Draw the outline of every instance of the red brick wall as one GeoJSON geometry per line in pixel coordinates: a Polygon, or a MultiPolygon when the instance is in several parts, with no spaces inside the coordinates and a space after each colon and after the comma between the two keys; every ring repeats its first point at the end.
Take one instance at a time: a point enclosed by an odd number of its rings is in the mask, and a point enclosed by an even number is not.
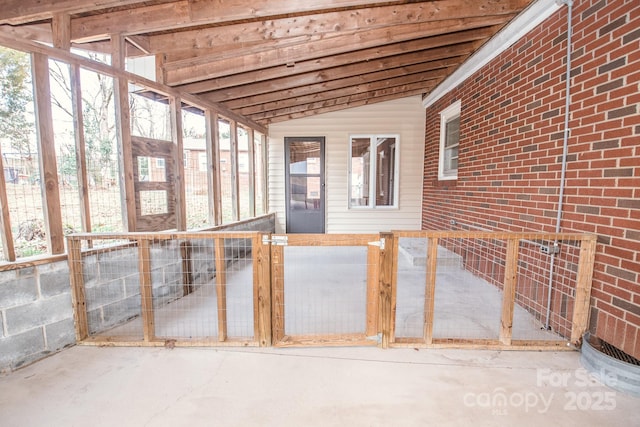
{"type": "MultiPolygon", "coordinates": [[[[450,220],[496,230],[523,231],[554,231],[559,190],[564,122],[567,8],[563,7],[539,26],[426,110],[425,166],[422,229],[451,229],[450,220]],[[458,180],[438,182],[439,112],[458,99],[462,101],[458,180]]],[[[599,235],[591,304],[590,330],[596,335],[633,356],[640,358],[640,160],[640,7],[636,1],[610,0],[573,0],[573,50],[569,154],[562,224],[562,232],[589,232],[599,235]]]]}

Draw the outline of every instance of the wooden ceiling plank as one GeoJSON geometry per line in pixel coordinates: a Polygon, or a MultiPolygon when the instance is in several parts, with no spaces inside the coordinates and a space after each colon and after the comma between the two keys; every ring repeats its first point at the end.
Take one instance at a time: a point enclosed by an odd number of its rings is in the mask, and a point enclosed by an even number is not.
{"type": "Polygon", "coordinates": [[[376,98],[371,97],[366,99],[361,99],[356,101],[348,99],[342,99],[328,104],[313,106],[316,108],[311,108],[301,111],[281,111],[277,113],[261,119],[254,120],[266,126],[272,123],[281,122],[341,110],[348,108],[353,108],[387,101],[402,98],[419,95],[432,89],[428,87],[420,89],[415,89],[410,91],[383,96],[376,98]]]}
{"type": "Polygon", "coordinates": [[[248,85],[258,82],[263,82],[263,91],[258,85],[253,85],[257,93],[279,90],[277,86],[268,84],[270,80],[286,77],[300,76],[298,85],[317,83],[332,78],[348,77],[349,73],[357,74],[363,71],[370,72],[382,70],[402,64],[408,65],[423,62],[439,60],[470,54],[477,46],[478,42],[469,42],[451,46],[437,47],[403,53],[402,46],[388,46],[380,48],[340,55],[297,63],[293,68],[278,67],[271,69],[253,71],[239,75],[235,75],[178,87],[187,92],[194,93],[209,92],[206,98],[213,99],[217,98],[221,101],[240,96],[231,92],[235,86],[248,85]],[[343,67],[343,75],[335,74],[334,67],[343,67]],[[369,65],[362,65],[365,61],[369,65]]]}
{"type": "MultiPolygon", "coordinates": [[[[391,46],[386,46],[378,50],[372,50],[370,56],[364,55],[365,51],[345,57],[351,62],[346,65],[334,66],[330,69],[317,70],[293,76],[286,76],[265,81],[254,81],[248,84],[211,91],[205,95],[208,99],[226,103],[231,99],[254,97],[277,91],[298,87],[309,87],[314,84],[325,83],[334,79],[341,79],[353,76],[362,76],[379,70],[381,76],[385,73],[391,72],[398,67],[416,66],[423,67],[411,72],[425,71],[431,69],[447,67],[461,63],[462,57],[471,52],[471,44],[466,52],[460,52],[460,57],[435,60],[432,56],[434,52],[426,50],[442,45],[446,45],[456,39],[459,43],[481,40],[488,37],[495,31],[490,28],[478,30],[471,30],[459,33],[431,38],[411,41],[391,46]],[[411,52],[421,52],[421,56],[411,55],[411,52]],[[388,60],[382,59],[390,56],[394,56],[388,60]]],[[[207,82],[213,87],[219,87],[217,79],[207,82]]],[[[193,92],[193,88],[189,88],[188,92],[193,92]]],[[[245,103],[252,101],[244,99],[245,103]]],[[[204,87],[206,82],[199,85],[204,87]]]]}
{"type": "Polygon", "coordinates": [[[249,115],[253,120],[259,121],[277,115],[288,114],[303,111],[310,109],[314,109],[329,105],[333,105],[341,103],[346,104],[350,102],[385,96],[397,95],[407,93],[405,92],[416,90],[422,92],[426,91],[425,87],[435,85],[435,83],[427,84],[424,82],[416,82],[389,88],[379,89],[363,92],[339,94],[330,98],[321,98],[313,102],[310,102],[264,112],[260,112],[249,115]]]}
{"type": "Polygon", "coordinates": [[[60,13],[64,13],[73,14],[119,6],[134,5],[148,0],[3,0],[2,8],[0,8],[0,23],[18,24],[49,19],[55,14],[60,13]]]}
{"type": "Polygon", "coordinates": [[[205,57],[197,59],[164,64],[167,80],[169,85],[188,83],[204,79],[223,76],[283,65],[295,65],[297,62],[347,53],[363,49],[447,33],[488,26],[499,25],[505,22],[505,16],[469,18],[440,21],[433,23],[409,24],[395,27],[391,30],[387,28],[368,30],[351,35],[326,38],[313,43],[303,43],[299,45],[257,53],[253,52],[241,56],[223,60],[213,57],[205,57]]]}
{"type": "Polygon", "coordinates": [[[224,102],[225,106],[235,111],[246,111],[242,114],[251,114],[266,109],[270,109],[270,105],[280,105],[293,100],[299,101],[316,94],[323,94],[337,90],[349,90],[353,87],[359,87],[363,85],[389,84],[393,85],[394,79],[418,79],[427,80],[446,77],[456,67],[452,66],[445,68],[434,66],[429,63],[424,63],[377,72],[365,74],[309,85],[292,88],[260,95],[242,98],[224,102]]]}
{"type": "Polygon", "coordinates": [[[413,74],[404,75],[397,77],[346,86],[335,89],[329,89],[305,95],[286,98],[266,103],[234,109],[237,113],[248,116],[259,113],[291,107],[308,104],[321,100],[335,98],[342,96],[359,94],[365,92],[369,92],[407,85],[420,83],[422,88],[431,80],[436,80],[440,81],[448,75],[449,70],[443,69],[413,74]]]}
{"type": "Polygon", "coordinates": [[[176,58],[169,57],[168,61],[175,61],[179,54],[182,59],[190,57],[222,53],[259,43],[276,46],[281,45],[285,41],[300,37],[310,38],[330,33],[335,34],[387,26],[405,25],[410,23],[431,22],[438,20],[514,13],[519,10],[504,2],[479,1],[462,3],[458,0],[441,0],[400,5],[374,7],[363,10],[351,10],[252,22],[247,22],[187,31],[166,33],[150,36],[150,48],[152,52],[175,53],[176,58]]]}

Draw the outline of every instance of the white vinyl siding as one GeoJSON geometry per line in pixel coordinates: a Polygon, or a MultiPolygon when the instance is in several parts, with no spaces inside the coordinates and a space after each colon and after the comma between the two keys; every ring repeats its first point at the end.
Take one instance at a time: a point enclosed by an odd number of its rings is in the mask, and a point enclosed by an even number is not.
{"type": "Polygon", "coordinates": [[[423,170],[425,116],[420,97],[416,96],[273,124],[269,125],[269,206],[271,212],[276,212],[276,232],[284,232],[286,223],[284,175],[284,138],[298,136],[325,137],[326,217],[326,233],[367,233],[398,229],[419,230],[421,225],[421,209],[423,170]],[[394,134],[399,136],[399,161],[397,207],[384,209],[349,209],[349,190],[350,136],[359,134],[394,134]]]}

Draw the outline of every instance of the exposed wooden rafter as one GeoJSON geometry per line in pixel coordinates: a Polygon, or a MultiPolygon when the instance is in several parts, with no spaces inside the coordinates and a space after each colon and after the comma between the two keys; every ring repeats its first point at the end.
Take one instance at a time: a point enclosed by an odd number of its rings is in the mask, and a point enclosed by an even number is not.
{"type": "Polygon", "coordinates": [[[510,20],[530,4],[533,0],[373,0],[317,0],[312,2],[259,0],[73,0],[7,0],[0,12],[0,35],[17,39],[51,43],[64,49],[77,48],[104,53],[111,53],[113,35],[123,39],[122,50],[126,58],[150,55],[156,58],[155,74],[158,81],[222,106],[237,115],[263,125],[274,122],[417,94],[427,94],[510,20]]]}

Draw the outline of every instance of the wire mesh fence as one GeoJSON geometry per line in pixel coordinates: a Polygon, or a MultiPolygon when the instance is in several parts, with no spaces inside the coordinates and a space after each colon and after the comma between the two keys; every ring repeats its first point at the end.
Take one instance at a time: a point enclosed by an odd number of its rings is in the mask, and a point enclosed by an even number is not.
{"type": "Polygon", "coordinates": [[[111,242],[112,246],[81,252],[82,238],[77,235],[69,238],[70,258],[76,307],[84,308],[83,316],[79,316],[80,334],[95,341],[147,342],[222,343],[255,344],[256,283],[254,276],[254,247],[258,234],[253,232],[222,233],[130,234],[128,239],[117,239],[118,235],[85,235],[93,240],[103,238],[111,242]]]}
{"type": "Polygon", "coordinates": [[[395,274],[395,304],[394,337],[398,343],[425,343],[466,342],[511,344],[512,340],[525,344],[564,344],[575,338],[576,304],[582,304],[576,297],[576,292],[586,286],[585,277],[579,277],[580,265],[592,264],[593,260],[581,253],[584,236],[558,235],[526,235],[487,233],[404,232],[396,239],[397,263],[395,274]]]}
{"type": "Polygon", "coordinates": [[[267,345],[288,346],[311,345],[435,345],[462,344],[501,347],[520,346],[553,348],[576,343],[585,331],[595,244],[594,236],[569,235],[409,231],[366,235],[272,235],[256,232],[140,233],[71,235],[68,240],[78,339],[99,342],[159,345],[170,341],[188,345],[267,345]],[[106,240],[110,245],[86,249],[85,240],[106,240]]]}

